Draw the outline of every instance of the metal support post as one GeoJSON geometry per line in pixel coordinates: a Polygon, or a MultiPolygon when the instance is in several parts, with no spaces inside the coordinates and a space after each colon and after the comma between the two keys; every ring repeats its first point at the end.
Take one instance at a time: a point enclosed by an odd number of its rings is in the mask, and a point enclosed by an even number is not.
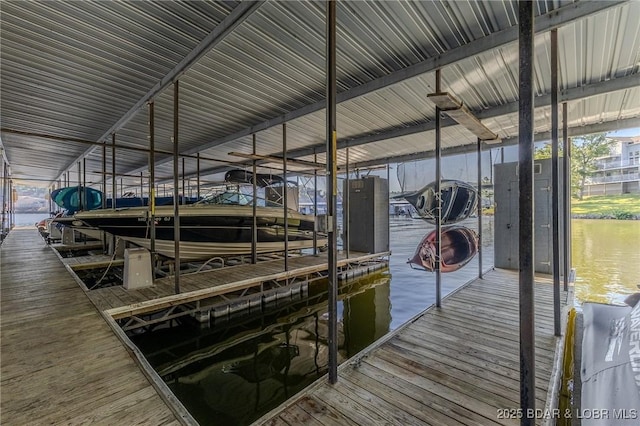
{"type": "Polygon", "coordinates": [[[77,160],[77,176],[78,198],[78,209],[81,210],[83,209],[83,193],[84,189],[82,187],[82,171],[81,162],[77,160]]]}
{"type": "Polygon", "coordinates": [[[286,123],[282,123],[283,152],[283,193],[284,215],[284,234],[285,238],[284,245],[284,270],[288,272],[288,215],[288,195],[287,172],[287,140],[286,123]]]}
{"type": "Polygon", "coordinates": [[[186,196],[187,194],[185,182],[185,159],[183,156],[181,160],[182,165],[181,169],[182,171],[182,177],[181,181],[182,195],[181,204],[186,204],[186,196]]]}
{"type": "Polygon", "coordinates": [[[200,195],[201,197],[200,190],[200,179],[201,181],[200,174],[200,153],[197,153],[196,160],[197,185],[196,190],[196,194],[197,200],[200,200],[200,195]]]}
{"type": "Polygon", "coordinates": [[[327,0],[326,5],[326,70],[327,78],[326,91],[326,119],[327,127],[326,131],[327,185],[328,245],[328,281],[329,289],[328,300],[329,322],[328,337],[329,355],[328,370],[329,382],[334,385],[337,381],[337,367],[338,363],[337,354],[338,345],[337,326],[338,321],[337,314],[338,281],[337,276],[337,225],[336,221],[337,209],[337,173],[336,158],[337,154],[336,115],[336,1],[327,0]]]}
{"type": "Polygon", "coordinates": [[[571,172],[571,143],[568,137],[568,119],[567,104],[565,101],[563,104],[563,178],[564,212],[563,219],[564,225],[563,229],[564,253],[564,291],[568,291],[569,276],[571,267],[571,172]]]}
{"type": "Polygon", "coordinates": [[[347,146],[346,151],[346,178],[343,195],[343,250],[346,255],[346,258],[349,258],[350,239],[349,230],[349,223],[350,217],[349,213],[350,203],[349,195],[350,191],[349,166],[349,149],[347,146]]]}
{"type": "Polygon", "coordinates": [[[88,209],[87,191],[86,186],[87,188],[86,175],[86,158],[87,157],[83,158],[82,167],[82,188],[83,186],[82,195],[82,201],[80,205],[81,209],[83,210],[88,209]]]}
{"type": "Polygon", "coordinates": [[[174,198],[173,202],[174,210],[174,263],[175,267],[174,276],[174,288],[175,294],[180,294],[180,230],[179,201],[179,175],[178,177],[179,168],[178,160],[179,148],[179,81],[175,81],[174,84],[173,122],[174,126],[173,131],[173,170],[174,198]]]}
{"type": "Polygon", "coordinates": [[[559,182],[558,159],[558,130],[559,126],[558,103],[558,33],[556,28],[551,31],[551,110],[552,126],[551,130],[552,136],[552,226],[552,245],[553,293],[554,317],[554,333],[557,337],[561,335],[560,312],[560,254],[559,231],[559,182]]]}
{"type": "MultiPolygon", "coordinates": [[[[534,220],[533,201],[533,141],[534,111],[533,86],[534,19],[533,9],[534,3],[529,1],[519,1],[519,166],[519,314],[520,336],[520,407],[523,413],[532,412],[535,408],[535,358],[534,273],[534,243],[533,224],[534,220]]],[[[522,416],[521,425],[535,425],[535,418],[522,416]]]]}
{"type": "MultiPolygon", "coordinates": [[[[257,160],[254,158],[252,161],[252,171],[253,175],[252,184],[253,193],[252,214],[252,239],[251,250],[252,262],[253,264],[257,263],[257,241],[258,237],[257,222],[257,181],[256,177],[257,171],[257,160]]],[[[255,156],[257,154],[256,149],[256,135],[255,132],[252,136],[252,152],[255,156]]]]}
{"type": "Polygon", "coordinates": [[[482,245],[482,209],[483,211],[482,202],[482,163],[481,159],[482,151],[482,142],[479,137],[477,140],[477,175],[478,197],[478,214],[477,212],[478,220],[478,263],[479,267],[478,272],[478,278],[483,280],[483,267],[482,256],[483,252],[482,245]]]}
{"type": "Polygon", "coordinates": [[[102,203],[101,207],[102,209],[106,209],[107,188],[106,177],[106,140],[105,140],[102,146],[102,170],[101,174],[102,178],[102,203]]]}
{"type": "MultiPolygon", "coordinates": [[[[116,136],[115,132],[112,136],[112,159],[111,163],[112,173],[112,209],[115,210],[116,208],[116,194],[117,190],[116,173],[116,136]]],[[[114,238],[115,241],[115,235],[114,238]]]]}
{"type": "Polygon", "coordinates": [[[156,235],[155,212],[156,203],[155,184],[155,113],[154,102],[150,102],[148,105],[149,131],[149,204],[149,217],[150,239],[150,251],[152,261],[155,266],[155,239],[156,235]]]}
{"type": "MultiPolygon", "coordinates": [[[[436,263],[435,261],[436,287],[436,307],[441,307],[441,251],[442,213],[441,190],[441,112],[440,108],[436,106],[435,129],[435,189],[437,204],[435,250],[436,263]]],[[[441,93],[441,69],[436,69],[436,93],[441,93]]]]}
{"type": "MultiPolygon", "coordinates": [[[[317,192],[317,186],[318,182],[317,177],[317,168],[314,168],[314,201],[313,199],[314,207],[314,220],[313,243],[313,254],[316,255],[318,254],[317,241],[317,217],[318,213],[317,192]]],[[[314,163],[317,163],[317,155],[315,147],[314,150],[314,163]]]]}

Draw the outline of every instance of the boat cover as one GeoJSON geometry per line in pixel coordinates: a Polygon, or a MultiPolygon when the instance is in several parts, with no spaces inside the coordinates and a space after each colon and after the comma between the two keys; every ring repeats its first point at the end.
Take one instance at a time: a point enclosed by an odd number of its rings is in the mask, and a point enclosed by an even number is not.
{"type": "Polygon", "coordinates": [[[640,425],[640,302],[633,307],[590,303],[585,303],[584,308],[584,337],[582,347],[582,357],[581,372],[582,380],[581,407],[576,413],[582,420],[582,425],[640,425]]]}
{"type": "MultiPolygon", "coordinates": [[[[85,210],[94,210],[102,208],[102,199],[103,195],[101,191],[88,187],[83,187],[73,186],[57,189],[51,192],[51,198],[59,207],[65,210],[68,215],[72,215],[81,210],[78,193],[84,189],[84,202],[85,210]]],[[[121,198],[116,198],[116,208],[148,206],[148,197],[141,198],[139,197],[123,197],[121,198]]],[[[173,196],[166,197],[156,197],[155,202],[156,206],[173,205],[173,196]]],[[[198,197],[190,197],[180,196],[179,201],[180,204],[192,204],[198,201],[198,197]]],[[[106,199],[106,208],[112,208],[112,199],[106,199]]]]}

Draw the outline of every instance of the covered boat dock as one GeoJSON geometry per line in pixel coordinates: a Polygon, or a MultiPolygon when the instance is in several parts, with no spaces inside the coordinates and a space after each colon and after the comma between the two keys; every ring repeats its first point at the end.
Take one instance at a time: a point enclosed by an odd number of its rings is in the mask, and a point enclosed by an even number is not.
{"type": "MultiPolygon", "coordinates": [[[[325,172],[328,288],[328,384],[324,379],[261,421],[276,424],[324,424],[403,423],[531,424],[553,420],[563,303],[570,303],[568,207],[562,213],[557,202],[569,199],[569,179],[557,176],[561,139],[565,173],[569,168],[569,137],[640,125],[640,112],[637,58],[640,5],[632,1],[436,2],[113,2],[2,2],[2,119],[0,155],[2,166],[2,418],[8,423],[191,423],[195,422],[129,342],[114,317],[136,317],[195,298],[216,296],[214,287],[176,272],[170,281],[137,293],[108,289],[93,298],[36,236],[13,228],[15,184],[35,181],[53,188],[94,185],[114,199],[133,189],[151,200],[167,186],[175,201],[212,183],[208,178],[236,169],[282,174],[283,182],[294,173],[316,181],[325,172]],[[493,271],[485,275],[480,251],[478,278],[445,300],[441,296],[441,270],[436,267],[436,305],[338,369],[338,275],[341,260],[338,245],[338,176],[369,167],[388,164],[422,158],[435,158],[435,192],[441,194],[442,156],[477,152],[475,186],[482,191],[482,150],[519,146],[518,181],[518,272],[493,271]],[[533,143],[552,140],[553,178],[548,190],[553,196],[553,221],[547,225],[553,240],[553,277],[542,280],[534,276],[533,143]],[[559,244],[565,247],[564,289],[561,285],[559,244]],[[560,220],[565,221],[563,237],[558,234],[560,220]]],[[[238,291],[289,278],[261,269],[253,247],[253,271],[239,278],[238,291]]],[[[180,203],[173,202],[175,270],[180,272],[180,203]]],[[[152,202],[146,217],[154,248],[156,211],[152,202]]],[[[437,258],[441,258],[441,213],[435,217],[437,258]]],[[[305,269],[285,254],[283,270],[305,269]]],[[[478,227],[482,241],[482,209],[478,210],[478,227]]],[[[283,190],[284,212],[288,207],[287,190],[283,190]]]]}

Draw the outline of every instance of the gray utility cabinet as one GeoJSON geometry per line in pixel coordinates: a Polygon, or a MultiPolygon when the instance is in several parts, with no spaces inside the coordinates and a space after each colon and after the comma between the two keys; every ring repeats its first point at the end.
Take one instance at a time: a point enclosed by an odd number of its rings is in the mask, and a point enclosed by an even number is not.
{"type": "Polygon", "coordinates": [[[389,200],[388,181],[376,176],[366,177],[366,178],[344,181],[343,203],[345,204],[343,215],[343,230],[348,229],[349,235],[349,250],[370,253],[377,253],[389,251],[389,200]]]}
{"type": "MultiPolygon", "coordinates": [[[[495,233],[494,260],[495,267],[507,269],[519,269],[519,197],[518,162],[498,164],[494,166],[495,233]]],[[[551,159],[534,160],[534,270],[541,273],[552,274],[553,243],[552,222],[552,166],[551,159]]],[[[562,165],[559,161],[559,226],[558,233],[560,245],[560,272],[563,272],[563,196],[562,165]]]]}

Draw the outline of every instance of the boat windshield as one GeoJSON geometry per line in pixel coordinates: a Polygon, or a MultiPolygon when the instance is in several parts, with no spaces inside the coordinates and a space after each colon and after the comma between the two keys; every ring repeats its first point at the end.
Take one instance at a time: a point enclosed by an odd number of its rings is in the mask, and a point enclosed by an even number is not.
{"type": "MultiPolygon", "coordinates": [[[[222,193],[207,195],[196,204],[215,205],[253,205],[253,195],[228,191],[222,193]]],[[[257,206],[265,207],[282,207],[282,205],[280,204],[263,198],[257,197],[257,206]]]]}

